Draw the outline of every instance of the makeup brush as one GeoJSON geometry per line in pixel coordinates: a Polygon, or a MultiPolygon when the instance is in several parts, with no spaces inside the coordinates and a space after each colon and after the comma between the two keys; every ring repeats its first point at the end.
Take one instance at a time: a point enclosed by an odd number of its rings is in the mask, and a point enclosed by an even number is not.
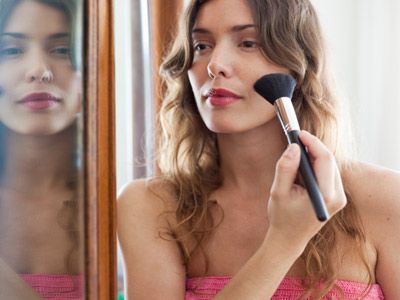
{"type": "Polygon", "coordinates": [[[327,220],[329,216],[313,170],[306,150],[299,137],[300,128],[294,108],[291,100],[296,83],[295,79],[291,76],[286,74],[270,74],[262,77],[256,81],[254,88],[259,94],[275,107],[276,112],[289,143],[295,143],[299,145],[301,150],[301,157],[299,169],[310,198],[317,217],[321,222],[327,220]]]}

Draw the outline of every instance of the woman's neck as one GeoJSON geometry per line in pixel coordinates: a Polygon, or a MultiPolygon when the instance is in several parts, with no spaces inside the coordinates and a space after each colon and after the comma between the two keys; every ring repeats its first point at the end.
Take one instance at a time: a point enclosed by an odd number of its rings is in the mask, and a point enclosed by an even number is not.
{"type": "Polygon", "coordinates": [[[5,140],[5,154],[6,160],[4,165],[0,190],[0,212],[4,212],[0,216],[0,254],[17,272],[30,273],[35,272],[52,274],[71,271],[65,266],[65,260],[71,252],[71,247],[76,245],[70,238],[71,230],[78,229],[80,216],[66,203],[78,199],[74,189],[66,185],[75,174],[74,155],[76,140],[76,128],[73,126],[61,132],[50,136],[30,136],[7,132],[5,140]],[[17,224],[15,220],[23,220],[22,224],[17,224]],[[73,226],[68,224],[74,222],[73,226]]]}
{"type": "Polygon", "coordinates": [[[6,133],[5,154],[5,160],[1,176],[1,184],[3,187],[28,194],[46,192],[59,185],[65,185],[66,179],[72,174],[74,167],[74,159],[73,154],[76,146],[75,125],[70,127],[56,134],[47,136],[33,136],[23,135],[9,131],[6,133]]]}
{"type": "Polygon", "coordinates": [[[254,129],[242,133],[228,134],[218,134],[217,138],[220,156],[221,170],[225,188],[233,188],[238,189],[243,192],[250,191],[254,192],[259,188],[265,191],[265,188],[271,185],[275,172],[275,166],[277,161],[282,154],[287,145],[286,139],[277,120],[272,121],[254,129]]]}

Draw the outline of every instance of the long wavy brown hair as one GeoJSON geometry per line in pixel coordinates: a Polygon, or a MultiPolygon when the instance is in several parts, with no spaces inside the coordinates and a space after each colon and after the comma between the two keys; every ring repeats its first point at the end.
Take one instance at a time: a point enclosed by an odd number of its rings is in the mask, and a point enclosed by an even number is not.
{"type": "MultiPolygon", "coordinates": [[[[160,73],[163,80],[163,99],[159,116],[162,131],[159,150],[159,165],[164,179],[172,185],[176,196],[177,206],[174,212],[178,224],[172,229],[171,237],[179,243],[185,264],[189,263],[195,251],[200,249],[212,231],[223,220],[212,220],[211,207],[217,204],[210,198],[210,194],[221,186],[222,180],[219,168],[219,156],[215,134],[206,127],[199,114],[187,74],[193,59],[193,50],[191,34],[197,15],[202,4],[211,0],[192,0],[183,15],[176,38],[161,67],[160,73]],[[196,241],[196,246],[188,245],[188,237],[196,241]]],[[[309,0],[247,0],[257,29],[263,53],[273,62],[290,70],[297,82],[293,100],[301,128],[307,130],[325,143],[335,156],[342,175],[350,166],[350,160],[346,159],[339,118],[341,109],[326,62],[326,51],[317,15],[309,0]]],[[[367,262],[366,239],[362,223],[344,179],[344,184],[348,202],[347,206],[337,214],[311,239],[301,257],[305,265],[306,275],[302,283],[306,289],[305,298],[312,295],[313,299],[324,297],[331,288],[340,288],[335,285],[336,276],[333,255],[339,231],[352,239],[368,274],[369,287],[372,282],[374,274],[367,262]]],[[[205,274],[207,269],[207,258],[203,251],[205,274]]]]}

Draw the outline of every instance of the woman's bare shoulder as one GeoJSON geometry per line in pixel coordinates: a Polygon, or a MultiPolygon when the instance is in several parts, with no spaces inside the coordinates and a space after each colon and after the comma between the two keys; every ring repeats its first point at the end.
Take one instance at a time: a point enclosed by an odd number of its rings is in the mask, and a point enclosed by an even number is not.
{"type": "Polygon", "coordinates": [[[132,240],[132,236],[152,236],[161,231],[168,233],[173,225],[175,224],[174,219],[175,203],[173,195],[173,189],[170,184],[164,180],[157,178],[148,178],[135,180],[127,184],[122,190],[117,199],[117,226],[120,243],[123,244],[125,240],[130,243],[137,242],[132,240]]]}
{"type": "Polygon", "coordinates": [[[174,193],[172,185],[165,180],[158,178],[146,178],[144,179],[138,179],[131,182],[124,186],[118,197],[118,210],[122,213],[132,213],[136,212],[142,214],[146,212],[164,212],[173,209],[175,204],[174,197],[174,193]]]}
{"type": "Polygon", "coordinates": [[[400,239],[396,240],[391,237],[398,236],[397,231],[400,226],[400,172],[376,165],[363,162],[354,162],[348,169],[344,177],[348,187],[351,196],[356,206],[366,228],[378,250],[389,243],[399,243],[400,239]]]}
{"type": "Polygon", "coordinates": [[[400,213],[400,200],[399,196],[400,190],[400,172],[372,164],[359,161],[355,161],[350,164],[345,173],[344,177],[352,197],[359,209],[376,216],[377,213],[383,214],[400,213]]]}
{"type": "Polygon", "coordinates": [[[124,187],[118,198],[117,223],[118,240],[122,254],[125,273],[126,294],[129,298],[138,299],[179,299],[184,290],[185,270],[179,247],[171,233],[171,225],[173,213],[167,213],[174,211],[174,190],[171,185],[164,180],[153,178],[147,179],[135,180],[124,187]],[[154,289],[154,282],[157,282],[157,289],[154,289]]]}

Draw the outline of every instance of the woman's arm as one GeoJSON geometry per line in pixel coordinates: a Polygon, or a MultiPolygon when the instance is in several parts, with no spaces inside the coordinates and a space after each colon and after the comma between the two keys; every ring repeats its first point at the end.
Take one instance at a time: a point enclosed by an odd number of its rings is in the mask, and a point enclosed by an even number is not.
{"type": "MultiPolygon", "coordinates": [[[[377,251],[378,257],[376,271],[376,277],[377,281],[381,286],[386,300],[394,300],[399,299],[400,291],[400,211],[399,196],[394,197],[392,194],[391,201],[392,203],[397,202],[395,205],[391,205],[391,211],[386,214],[382,220],[381,229],[381,237],[379,242],[377,251]]],[[[399,195],[400,191],[399,187],[400,183],[399,177],[397,177],[398,182],[396,187],[392,191],[397,193],[399,195]]]]}

